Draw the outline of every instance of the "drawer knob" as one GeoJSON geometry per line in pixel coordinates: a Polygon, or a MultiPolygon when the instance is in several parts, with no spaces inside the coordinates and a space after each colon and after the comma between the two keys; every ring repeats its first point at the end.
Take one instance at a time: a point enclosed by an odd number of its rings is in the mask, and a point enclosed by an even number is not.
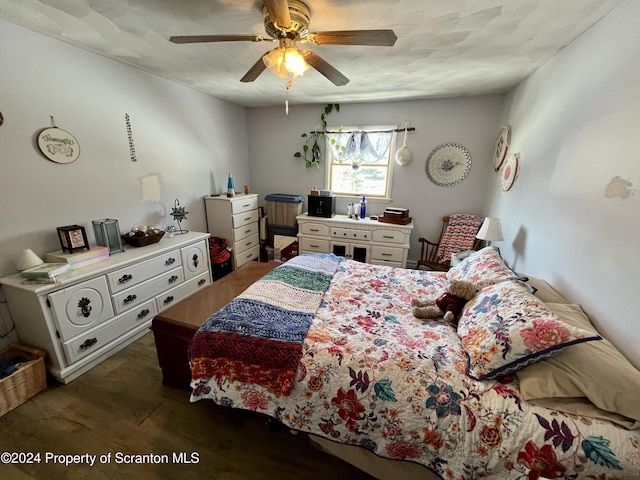
{"type": "Polygon", "coordinates": [[[133,277],[129,274],[124,274],[119,280],[118,278],[118,283],[121,284],[127,283],[127,282],[131,281],[133,277]]]}
{"type": "Polygon", "coordinates": [[[137,316],[138,319],[141,319],[149,315],[150,314],[150,310],[148,309],[143,309],[137,316]]]}
{"type": "Polygon", "coordinates": [[[134,294],[135,295],[128,295],[123,301],[123,302],[125,305],[130,303],[136,300],[137,298],[138,297],[134,294]]]}
{"type": "Polygon", "coordinates": [[[168,283],[173,283],[178,280],[178,276],[174,275],[172,276],[168,279],[168,283]]]}
{"type": "Polygon", "coordinates": [[[199,283],[198,281],[198,286],[201,286],[205,284],[206,282],[206,280],[204,279],[200,279],[199,283]]]}
{"type": "Polygon", "coordinates": [[[170,303],[174,300],[174,298],[173,296],[169,296],[167,297],[166,297],[164,301],[162,302],[166,305],[170,303]]]}
{"type": "Polygon", "coordinates": [[[81,310],[82,315],[86,318],[88,318],[89,317],[91,313],[92,307],[90,306],[91,300],[85,297],[84,297],[79,300],[78,305],[78,306],[81,310]]]}
{"type": "Polygon", "coordinates": [[[97,338],[93,337],[95,338],[88,339],[83,342],[79,347],[80,350],[84,350],[91,347],[97,343],[97,338]]]}
{"type": "Polygon", "coordinates": [[[165,265],[169,266],[170,265],[174,264],[176,260],[172,256],[165,261],[165,265]]]}
{"type": "Polygon", "coordinates": [[[195,268],[197,268],[199,264],[199,258],[197,254],[194,254],[192,258],[192,263],[195,268]]]}

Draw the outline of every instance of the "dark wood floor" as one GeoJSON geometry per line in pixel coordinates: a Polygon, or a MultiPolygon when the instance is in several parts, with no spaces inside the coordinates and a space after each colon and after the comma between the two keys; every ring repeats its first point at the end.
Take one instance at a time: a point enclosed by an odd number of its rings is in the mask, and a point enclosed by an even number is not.
{"type": "Polygon", "coordinates": [[[262,416],[223,409],[210,402],[188,403],[188,392],[163,386],[152,333],[150,333],[71,383],[62,385],[50,380],[48,388],[24,404],[0,418],[0,452],[29,452],[40,455],[40,464],[0,465],[0,479],[120,479],[125,478],[242,480],[251,479],[304,479],[367,480],[373,478],[351,466],[314,448],[305,435],[292,435],[285,427],[271,432],[262,416]],[[65,466],[46,459],[47,453],[69,455],[97,455],[95,466],[81,465],[65,466]],[[167,455],[170,463],[116,463],[116,454],[125,462],[123,455],[149,455],[167,455]],[[188,459],[198,459],[197,463],[174,463],[174,453],[188,459]],[[100,456],[111,454],[111,461],[100,463],[100,456]]]}

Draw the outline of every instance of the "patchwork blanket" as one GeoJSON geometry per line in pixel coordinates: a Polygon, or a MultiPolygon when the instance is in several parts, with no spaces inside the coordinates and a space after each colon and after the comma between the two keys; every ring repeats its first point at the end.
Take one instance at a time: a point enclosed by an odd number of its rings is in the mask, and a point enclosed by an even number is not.
{"type": "Polygon", "coordinates": [[[189,354],[193,380],[213,379],[235,381],[260,385],[275,395],[289,395],[293,386],[304,340],[310,325],[341,259],[335,255],[312,255],[296,257],[275,269],[253,284],[239,296],[210,317],[198,331],[191,342],[189,354]]]}

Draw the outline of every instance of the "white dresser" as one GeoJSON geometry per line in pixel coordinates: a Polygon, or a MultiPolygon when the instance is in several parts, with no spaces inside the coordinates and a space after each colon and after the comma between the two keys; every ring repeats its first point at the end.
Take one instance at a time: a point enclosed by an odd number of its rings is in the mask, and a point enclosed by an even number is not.
{"type": "Polygon", "coordinates": [[[300,253],[333,253],[340,256],[367,263],[397,267],[406,268],[407,258],[410,245],[410,236],[414,224],[402,225],[389,224],[367,219],[352,220],[345,215],[338,215],[328,218],[310,216],[306,213],[296,217],[299,232],[298,236],[300,253]]]}
{"type": "Polygon", "coordinates": [[[247,262],[258,259],[260,254],[258,194],[240,194],[233,197],[219,196],[205,196],[205,202],[208,230],[211,236],[224,238],[232,249],[233,269],[239,268],[247,262]]]}
{"type": "Polygon", "coordinates": [[[207,241],[209,233],[189,232],[172,238],[163,237],[158,243],[142,247],[126,246],[124,252],[114,253],[108,260],[79,268],[62,276],[58,284],[23,285],[24,278],[18,273],[0,280],[20,341],[27,345],[45,350],[48,369],[53,376],[66,384],[149,331],[153,316],[211,283],[210,259],[207,241]]]}

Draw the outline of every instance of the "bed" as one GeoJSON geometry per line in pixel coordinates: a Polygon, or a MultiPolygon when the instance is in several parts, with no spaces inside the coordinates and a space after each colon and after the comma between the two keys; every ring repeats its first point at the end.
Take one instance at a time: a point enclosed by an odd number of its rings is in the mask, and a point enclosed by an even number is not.
{"type": "MultiPolygon", "coordinates": [[[[342,452],[387,463],[390,478],[403,478],[404,465],[415,477],[453,479],[486,478],[514,479],[559,478],[640,478],[640,408],[635,404],[640,392],[640,374],[593,326],[579,306],[570,304],[544,283],[514,274],[505,264],[495,248],[485,247],[446,272],[429,272],[370,265],[329,255],[309,254],[298,256],[268,273],[208,319],[192,339],[189,352],[192,375],[191,402],[207,399],[226,407],[262,412],[296,431],[308,433],[331,453],[342,452]],[[412,314],[411,300],[437,297],[453,278],[473,282],[481,291],[466,304],[457,323],[418,319],[412,314]]],[[[373,474],[384,479],[383,469],[375,467],[373,474]]]]}

